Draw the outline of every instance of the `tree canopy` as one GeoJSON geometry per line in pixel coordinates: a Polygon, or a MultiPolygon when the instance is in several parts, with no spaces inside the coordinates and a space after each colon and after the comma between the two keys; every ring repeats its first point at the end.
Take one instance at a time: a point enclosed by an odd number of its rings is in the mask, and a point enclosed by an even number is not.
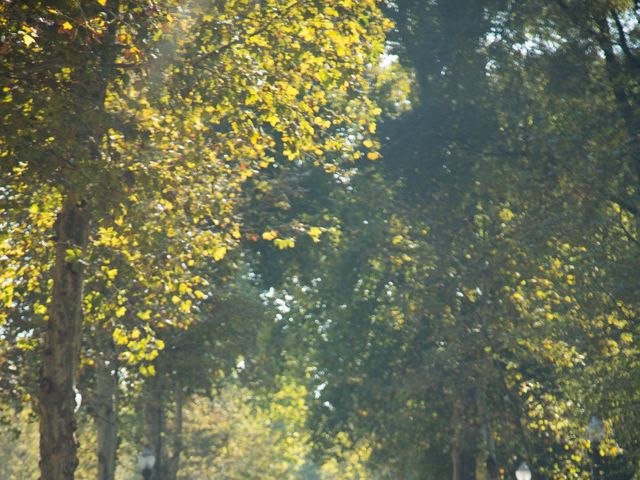
{"type": "Polygon", "coordinates": [[[0,2],[0,388],[2,429],[15,436],[0,465],[20,455],[30,458],[23,466],[2,467],[2,478],[32,476],[38,461],[42,480],[133,478],[135,458],[145,445],[156,459],[151,474],[155,480],[208,476],[230,478],[357,478],[487,480],[507,479],[525,461],[536,479],[636,479],[640,457],[638,404],[638,278],[640,154],[640,5],[630,0],[343,0],[67,1],[0,2]],[[33,422],[38,422],[39,453],[21,444],[38,436],[33,422]]]}

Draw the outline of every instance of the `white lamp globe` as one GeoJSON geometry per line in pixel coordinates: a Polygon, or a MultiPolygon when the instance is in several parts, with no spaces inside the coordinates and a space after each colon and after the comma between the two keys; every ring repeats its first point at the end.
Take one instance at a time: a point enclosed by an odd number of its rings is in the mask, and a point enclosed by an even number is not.
{"type": "Polygon", "coordinates": [[[138,466],[140,471],[151,470],[155,464],[156,459],[149,447],[144,447],[142,454],[138,458],[138,466]]]}
{"type": "Polygon", "coordinates": [[[604,439],[605,435],[605,430],[603,422],[598,418],[596,416],[592,416],[590,421],[587,427],[587,436],[589,440],[593,443],[599,443],[604,439]]]}
{"type": "Polygon", "coordinates": [[[516,471],[515,474],[517,480],[531,480],[532,476],[532,474],[528,466],[525,462],[523,462],[516,471]]]}

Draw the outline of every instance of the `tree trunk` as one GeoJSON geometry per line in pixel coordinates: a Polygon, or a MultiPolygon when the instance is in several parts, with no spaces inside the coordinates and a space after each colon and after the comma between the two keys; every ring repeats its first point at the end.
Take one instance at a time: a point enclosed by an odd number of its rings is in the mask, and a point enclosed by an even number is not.
{"type": "Polygon", "coordinates": [[[483,384],[479,390],[477,398],[478,400],[478,408],[481,424],[481,430],[487,450],[486,467],[489,480],[499,480],[499,471],[496,457],[495,444],[493,436],[493,431],[489,417],[489,409],[487,404],[486,385],[483,384]]]}
{"type": "Polygon", "coordinates": [[[172,437],[173,435],[171,456],[167,462],[167,469],[166,480],[176,480],[179,469],[179,465],[182,448],[183,411],[184,399],[184,394],[180,382],[176,380],[176,388],[175,413],[172,437]]]}
{"type": "MultiPolygon", "coordinates": [[[[75,437],[76,424],[74,420],[76,371],[79,361],[82,332],[82,306],[85,262],[82,258],[88,242],[90,218],[100,213],[90,213],[84,199],[65,190],[63,205],[57,217],[55,228],[56,241],[53,271],[53,287],[45,336],[39,392],[40,408],[40,462],[41,480],[72,480],[77,466],[77,441],[75,437]]],[[[91,52],[82,49],[67,59],[73,67],[74,75],[81,80],[75,82],[68,96],[72,101],[68,111],[82,127],[73,132],[84,140],[77,140],[77,155],[89,154],[97,170],[101,168],[100,147],[107,125],[107,114],[101,119],[99,113],[104,104],[109,79],[116,77],[116,71],[112,67],[119,50],[116,39],[120,21],[110,21],[99,48],[91,52]]],[[[80,7],[77,1],[56,2],[68,14],[73,16],[80,7]]],[[[118,20],[120,0],[109,1],[109,8],[118,20]]],[[[71,166],[69,178],[66,171],[62,173],[66,183],[72,186],[76,167],[71,166]]],[[[85,201],[92,194],[88,192],[85,201]]],[[[98,10],[94,2],[93,9],[98,10]]]]}
{"type": "Polygon", "coordinates": [[[75,400],[75,377],[79,358],[82,327],[83,274],[84,266],[82,255],[88,241],[89,215],[82,204],[71,198],[67,198],[58,216],[55,227],[56,239],[52,295],[47,325],[40,384],[40,462],[41,480],[72,480],[78,462],[76,453],[78,444],[75,437],[76,423],[74,418],[75,400]]]}
{"type": "Polygon", "coordinates": [[[144,413],[144,433],[146,444],[150,449],[156,459],[151,478],[153,480],[164,480],[166,471],[165,459],[166,459],[163,435],[165,421],[164,416],[163,399],[162,390],[159,386],[157,377],[147,379],[146,386],[147,391],[145,396],[144,413]]]}
{"type": "Polygon", "coordinates": [[[476,480],[476,461],[474,453],[460,445],[454,445],[451,452],[453,469],[452,480],[476,480]]]}
{"type": "Polygon", "coordinates": [[[474,437],[465,419],[464,413],[466,409],[465,405],[459,401],[455,401],[453,408],[452,427],[453,435],[450,452],[452,463],[452,480],[476,480],[476,457],[475,450],[469,448],[470,442],[470,438],[474,437]]]}
{"type": "Polygon", "coordinates": [[[117,436],[118,406],[118,383],[116,355],[113,345],[109,338],[108,342],[109,346],[97,362],[96,377],[96,390],[94,399],[95,407],[95,418],[97,433],[98,465],[98,480],[115,480],[116,457],[118,440],[117,436]]]}

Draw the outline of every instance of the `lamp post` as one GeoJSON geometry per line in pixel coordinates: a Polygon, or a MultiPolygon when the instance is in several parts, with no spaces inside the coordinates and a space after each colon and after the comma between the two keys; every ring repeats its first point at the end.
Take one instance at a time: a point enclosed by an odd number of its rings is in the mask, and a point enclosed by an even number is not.
{"type": "Polygon", "coordinates": [[[600,444],[605,436],[605,431],[603,422],[595,416],[592,416],[587,428],[587,436],[591,444],[592,470],[592,478],[595,480],[599,480],[603,479],[600,462],[600,444]]]}
{"type": "Polygon", "coordinates": [[[516,479],[519,480],[531,480],[532,476],[532,474],[526,462],[523,462],[518,468],[515,473],[516,479]]]}
{"type": "Polygon", "coordinates": [[[138,466],[142,475],[145,480],[151,480],[152,470],[155,463],[156,459],[151,450],[148,446],[145,446],[142,453],[138,456],[138,466]]]}

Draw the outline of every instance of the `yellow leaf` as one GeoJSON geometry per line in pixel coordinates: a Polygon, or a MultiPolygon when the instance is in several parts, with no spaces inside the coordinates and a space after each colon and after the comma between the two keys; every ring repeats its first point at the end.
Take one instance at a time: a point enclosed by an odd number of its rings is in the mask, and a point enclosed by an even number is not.
{"type": "Polygon", "coordinates": [[[367,148],[371,148],[373,147],[373,143],[372,140],[368,139],[366,139],[363,143],[363,145],[367,148]]]}
{"type": "Polygon", "coordinates": [[[295,246],[295,240],[290,238],[286,239],[276,239],[274,240],[274,244],[277,248],[283,250],[281,249],[294,248],[295,246]]]}
{"type": "Polygon", "coordinates": [[[155,375],[156,374],[155,367],[152,365],[144,366],[146,365],[142,365],[139,367],[139,371],[143,376],[147,377],[151,377],[155,375]]]}
{"type": "Polygon", "coordinates": [[[318,242],[320,241],[319,238],[322,233],[321,229],[317,227],[310,227],[307,233],[312,238],[313,242],[317,243],[318,242]]]}
{"type": "Polygon", "coordinates": [[[35,40],[31,35],[27,34],[23,34],[22,36],[22,40],[25,45],[25,46],[29,47],[31,44],[35,43],[35,40]]]}
{"type": "Polygon", "coordinates": [[[152,350],[152,351],[144,355],[144,359],[148,361],[151,361],[158,357],[159,354],[157,350],[152,350]]]}
{"type": "Polygon", "coordinates": [[[100,5],[104,7],[105,5],[106,7],[107,0],[96,0],[100,5]]]}
{"type": "Polygon", "coordinates": [[[117,308],[115,312],[115,316],[118,318],[120,318],[124,316],[126,312],[126,307],[122,306],[118,308],[117,308]]]}
{"type": "Polygon", "coordinates": [[[314,30],[305,26],[303,26],[300,31],[299,34],[304,40],[309,41],[313,40],[315,32],[314,30]]]}
{"type": "Polygon", "coordinates": [[[218,261],[224,258],[227,252],[227,248],[223,246],[219,246],[214,248],[213,253],[213,257],[215,261],[218,261]]]}
{"type": "Polygon", "coordinates": [[[34,313],[41,315],[46,313],[47,309],[46,306],[42,305],[43,304],[36,303],[34,306],[34,313]]]}
{"type": "Polygon", "coordinates": [[[71,23],[67,21],[65,21],[62,25],[62,30],[69,31],[73,30],[73,27],[71,23]]]}
{"type": "Polygon", "coordinates": [[[271,231],[264,232],[262,235],[262,239],[268,241],[270,241],[276,238],[278,235],[277,231],[273,230],[269,230],[271,231]]]}
{"type": "Polygon", "coordinates": [[[377,152],[368,152],[367,155],[367,159],[374,161],[380,158],[380,154],[377,152]]]}
{"type": "Polygon", "coordinates": [[[512,297],[513,299],[519,302],[524,302],[525,300],[525,298],[519,293],[517,292],[512,295],[512,297]]]}
{"type": "Polygon", "coordinates": [[[124,345],[128,343],[128,338],[126,332],[119,328],[115,328],[112,335],[113,339],[117,345],[124,345]]]}
{"type": "Polygon", "coordinates": [[[138,312],[137,315],[141,320],[149,320],[151,317],[151,311],[149,310],[147,310],[143,312],[138,312]]]}
{"type": "Polygon", "coordinates": [[[179,310],[183,313],[190,313],[192,304],[191,300],[187,300],[183,302],[182,302],[179,308],[179,310]]]}
{"type": "Polygon", "coordinates": [[[339,17],[339,13],[338,12],[335,8],[329,7],[328,6],[325,10],[326,13],[331,16],[338,17],[339,17]]]}
{"type": "Polygon", "coordinates": [[[515,216],[515,214],[508,208],[503,208],[499,213],[499,217],[504,223],[511,221],[515,216]]]}
{"type": "Polygon", "coordinates": [[[397,245],[403,242],[404,238],[402,235],[397,235],[393,237],[392,242],[393,245],[397,245]]]}

